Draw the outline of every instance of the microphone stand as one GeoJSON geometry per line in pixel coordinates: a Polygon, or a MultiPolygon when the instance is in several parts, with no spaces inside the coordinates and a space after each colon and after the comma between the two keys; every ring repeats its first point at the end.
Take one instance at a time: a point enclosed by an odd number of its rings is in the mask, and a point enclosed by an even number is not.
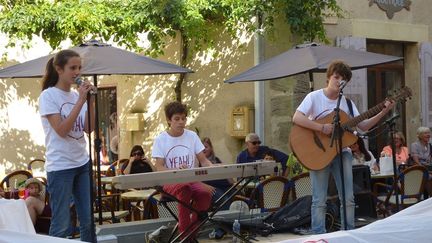
{"type": "Polygon", "coordinates": [[[345,193],[344,174],[343,164],[342,149],[342,141],[343,131],[341,126],[340,117],[340,104],[343,94],[343,87],[340,87],[337,103],[337,104],[334,110],[335,114],[334,113],[333,121],[334,127],[332,132],[331,139],[330,147],[334,147],[333,146],[334,141],[336,144],[337,155],[339,155],[340,170],[341,176],[341,180],[342,200],[341,204],[342,204],[343,229],[347,231],[347,226],[346,203],[346,197],[345,193]]]}
{"type": "MultiPolygon", "coordinates": [[[[89,92],[87,98],[87,111],[89,128],[91,128],[91,103],[90,105],[91,98],[94,94],[95,104],[95,116],[94,133],[95,131],[94,140],[94,147],[96,168],[96,178],[97,188],[96,186],[97,198],[96,205],[98,212],[98,221],[99,225],[102,225],[102,212],[101,207],[102,203],[101,186],[101,179],[100,175],[101,171],[100,166],[100,160],[101,140],[99,134],[99,127],[97,95],[97,91],[93,93],[89,92]]],[[[91,133],[89,133],[89,151],[90,167],[89,171],[90,183],[90,195],[91,203],[90,201],[91,215],[91,232],[92,242],[97,243],[96,232],[96,227],[94,217],[94,210],[93,203],[95,202],[94,187],[94,178],[93,176],[94,172],[93,167],[92,150],[91,133]]],[[[97,87],[97,75],[93,75],[94,86],[97,87]]]]}
{"type": "MultiPolygon", "coordinates": [[[[95,116],[94,133],[94,147],[96,171],[95,180],[96,178],[96,185],[97,195],[96,206],[98,210],[98,221],[99,225],[103,225],[102,216],[102,198],[101,179],[100,156],[101,146],[102,140],[100,139],[99,126],[99,118],[98,113],[99,115],[98,106],[98,101],[97,90],[95,92],[91,93],[95,98],[95,116]]],[[[97,75],[93,75],[93,85],[97,88],[97,75]]],[[[93,201],[94,203],[94,197],[93,199],[92,203],[93,201]]]]}
{"type": "Polygon", "coordinates": [[[393,175],[393,183],[395,186],[395,199],[397,213],[399,210],[399,189],[397,181],[397,174],[396,151],[396,147],[394,139],[395,132],[395,125],[396,127],[395,119],[390,119],[385,122],[390,132],[391,140],[390,144],[392,151],[392,155],[393,175]]]}
{"type": "Polygon", "coordinates": [[[91,132],[90,132],[92,124],[91,123],[91,93],[87,94],[87,118],[89,131],[88,135],[89,139],[88,138],[89,144],[89,180],[90,188],[89,193],[90,191],[90,219],[91,235],[91,239],[93,243],[96,243],[96,232],[94,217],[94,211],[93,204],[94,200],[93,185],[93,162],[91,153],[92,149],[91,136],[91,132]]]}

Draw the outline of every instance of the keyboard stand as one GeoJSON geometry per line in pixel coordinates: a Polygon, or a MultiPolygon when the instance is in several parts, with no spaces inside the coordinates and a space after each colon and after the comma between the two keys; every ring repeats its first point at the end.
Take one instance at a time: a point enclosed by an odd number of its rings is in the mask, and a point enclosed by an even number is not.
{"type": "Polygon", "coordinates": [[[226,192],[217,199],[215,203],[215,207],[211,207],[208,211],[202,211],[200,212],[193,208],[190,204],[183,202],[179,200],[173,195],[164,191],[162,186],[157,186],[156,190],[164,194],[164,196],[171,200],[173,200],[187,208],[195,213],[197,213],[199,220],[188,226],[185,231],[179,234],[173,239],[172,239],[171,243],[177,242],[183,236],[188,233],[180,242],[182,243],[186,241],[208,221],[216,224],[220,226],[242,240],[240,241],[248,243],[252,242],[248,239],[252,239],[256,241],[256,239],[251,237],[245,237],[232,231],[232,229],[223,225],[219,222],[213,220],[213,216],[232,199],[236,194],[242,190],[251,182],[258,177],[254,177],[240,178],[237,182],[230,187],[226,192]],[[222,199],[226,196],[229,196],[224,200],[222,199]],[[241,184],[244,180],[245,184],[241,184]]]}

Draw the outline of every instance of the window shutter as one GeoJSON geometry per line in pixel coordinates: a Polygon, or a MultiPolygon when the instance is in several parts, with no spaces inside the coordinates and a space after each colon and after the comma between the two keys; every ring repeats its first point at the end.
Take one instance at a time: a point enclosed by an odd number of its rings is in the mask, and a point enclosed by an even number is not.
{"type": "Polygon", "coordinates": [[[421,94],[422,104],[423,104],[421,108],[422,112],[422,126],[432,127],[432,99],[429,97],[432,92],[432,43],[428,42],[423,42],[425,43],[421,43],[420,54],[421,76],[421,94]]]}

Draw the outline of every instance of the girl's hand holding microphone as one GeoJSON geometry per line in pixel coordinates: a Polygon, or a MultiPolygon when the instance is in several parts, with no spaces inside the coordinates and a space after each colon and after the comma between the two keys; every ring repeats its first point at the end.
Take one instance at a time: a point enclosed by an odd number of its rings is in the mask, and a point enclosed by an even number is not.
{"type": "Polygon", "coordinates": [[[81,97],[85,96],[87,99],[87,94],[89,94],[93,95],[97,94],[97,88],[90,83],[89,81],[85,80],[80,77],[78,77],[75,79],[75,83],[76,83],[78,87],[78,91],[81,97]]]}

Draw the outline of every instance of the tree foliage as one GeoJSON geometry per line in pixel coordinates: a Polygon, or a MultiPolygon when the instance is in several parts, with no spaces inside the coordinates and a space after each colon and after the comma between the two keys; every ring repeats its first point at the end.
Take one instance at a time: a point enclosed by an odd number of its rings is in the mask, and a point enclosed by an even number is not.
{"type": "Polygon", "coordinates": [[[251,32],[255,31],[256,26],[251,19],[258,14],[264,14],[264,19],[261,28],[269,31],[273,30],[274,16],[284,15],[293,32],[304,40],[325,40],[325,34],[322,22],[325,14],[340,15],[341,11],[334,0],[104,0],[56,0],[1,0],[2,9],[0,15],[0,31],[7,34],[11,38],[10,45],[17,39],[27,41],[32,39],[34,35],[39,35],[51,45],[54,49],[58,47],[61,41],[69,38],[73,44],[79,44],[91,38],[107,41],[111,40],[125,46],[129,49],[141,51],[142,47],[138,46],[139,41],[137,33],[147,32],[151,46],[146,50],[150,53],[156,55],[162,53],[165,43],[166,37],[173,37],[180,33],[193,48],[201,49],[204,44],[211,44],[214,26],[225,26],[229,33],[235,35],[239,29],[251,32]]]}
{"type": "Polygon", "coordinates": [[[221,27],[235,38],[238,31],[246,31],[251,34],[258,28],[265,32],[271,33],[274,29],[275,16],[284,16],[292,31],[296,35],[302,40],[312,41],[313,40],[326,41],[323,23],[323,18],[328,15],[341,16],[341,10],[337,5],[335,0],[0,0],[0,31],[8,35],[9,41],[8,45],[13,46],[17,40],[22,40],[28,43],[35,35],[40,36],[54,49],[58,48],[62,40],[70,39],[74,45],[84,42],[89,39],[95,39],[106,42],[113,41],[128,48],[139,52],[144,50],[148,55],[156,56],[162,54],[167,40],[180,34],[183,47],[181,64],[186,66],[186,60],[191,50],[200,50],[213,44],[214,31],[220,31],[221,27]],[[140,45],[139,33],[147,33],[147,38],[150,42],[150,47],[144,48],[140,45]],[[253,19],[257,16],[262,16],[259,27],[253,19]]]}

